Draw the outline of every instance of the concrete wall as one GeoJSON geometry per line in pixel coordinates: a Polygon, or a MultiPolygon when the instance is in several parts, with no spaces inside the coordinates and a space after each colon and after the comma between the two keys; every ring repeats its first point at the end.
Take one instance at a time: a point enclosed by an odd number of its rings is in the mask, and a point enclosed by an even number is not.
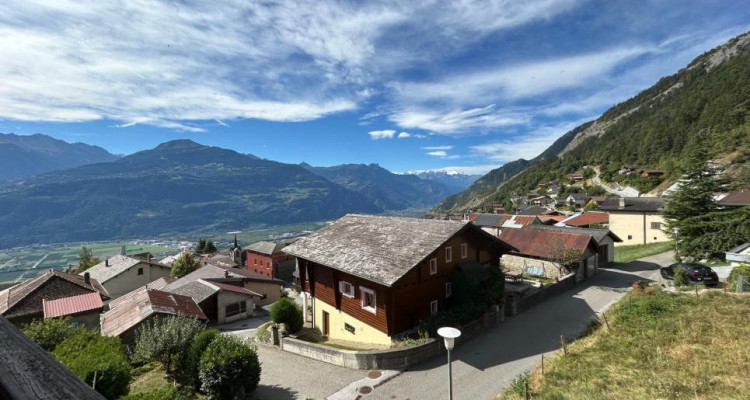
{"type": "Polygon", "coordinates": [[[281,284],[272,282],[261,282],[249,281],[244,284],[245,288],[256,293],[267,296],[265,299],[255,299],[255,303],[260,306],[264,306],[275,302],[279,300],[281,296],[281,284]]]}
{"type": "Polygon", "coordinates": [[[221,324],[251,317],[254,315],[254,303],[250,297],[231,292],[223,291],[219,291],[217,299],[217,322],[221,324]],[[246,303],[246,312],[227,317],[226,314],[226,305],[236,303],[243,301],[246,303]]]}
{"type": "Polygon", "coordinates": [[[119,297],[151,282],[163,277],[168,277],[170,273],[170,268],[153,265],[143,262],[137,264],[125,271],[107,281],[102,284],[108,291],[112,299],[119,297]],[[143,268],[143,275],[138,275],[138,268],[143,268]]]}
{"type": "Polygon", "coordinates": [[[559,263],[549,261],[529,258],[516,255],[506,254],[502,256],[501,261],[507,272],[513,274],[524,273],[527,267],[543,267],[545,272],[545,277],[551,279],[559,278],[567,274],[566,270],[560,268],[559,263]]]}
{"type": "Polygon", "coordinates": [[[577,283],[575,278],[575,274],[571,274],[564,277],[557,283],[546,287],[542,290],[536,291],[529,295],[525,295],[519,298],[511,296],[506,296],[505,310],[506,316],[512,316],[529,309],[538,304],[550,298],[558,295],[575,287],[577,283]]]}
{"type": "MultiPolygon", "coordinates": [[[[446,355],[442,340],[430,339],[426,344],[404,348],[373,351],[348,351],[287,337],[282,339],[281,349],[285,351],[332,364],[354,369],[370,370],[375,369],[403,369],[440,355],[446,355]]],[[[496,326],[503,321],[504,312],[501,308],[497,307],[479,319],[460,327],[462,334],[457,340],[457,345],[483,333],[489,328],[496,326]]]]}
{"type": "Polygon", "coordinates": [[[665,222],[661,214],[610,211],[610,216],[609,229],[623,240],[623,242],[614,244],[615,246],[647,244],[652,243],[669,241],[670,239],[665,232],[660,229],[651,229],[651,222],[660,222],[663,229],[665,222]],[[645,228],[645,237],[644,234],[644,226],[645,228]]]}
{"type": "Polygon", "coordinates": [[[313,299],[314,305],[314,326],[323,332],[323,312],[329,313],[329,332],[328,337],[335,340],[340,340],[363,343],[390,346],[392,342],[392,338],[386,334],[374,328],[346,313],[339,310],[323,301],[313,299]],[[346,324],[354,328],[354,332],[346,330],[346,324]]]}

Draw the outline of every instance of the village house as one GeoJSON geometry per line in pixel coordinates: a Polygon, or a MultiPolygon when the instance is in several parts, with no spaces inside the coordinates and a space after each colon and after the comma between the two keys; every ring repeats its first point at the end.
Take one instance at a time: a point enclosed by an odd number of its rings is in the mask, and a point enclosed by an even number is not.
{"type": "Polygon", "coordinates": [[[281,292],[284,282],[280,280],[271,278],[253,273],[241,268],[226,268],[209,264],[204,264],[203,266],[179,279],[157,289],[172,292],[182,286],[200,280],[229,284],[242,287],[251,293],[257,295],[253,299],[254,305],[263,306],[276,302],[281,296],[281,292]]]}
{"type": "Polygon", "coordinates": [[[576,208],[580,208],[584,207],[587,202],[589,201],[590,197],[584,193],[572,193],[564,200],[569,204],[575,206],[576,208]]]}
{"type": "Polygon", "coordinates": [[[33,321],[43,319],[45,312],[44,303],[48,301],[92,293],[107,301],[110,297],[106,289],[98,282],[87,274],[83,275],[70,274],[50,269],[37,277],[11,287],[0,292],[0,314],[15,324],[19,326],[33,321]]]}
{"type": "Polygon", "coordinates": [[[626,198],[610,198],[601,205],[600,210],[609,212],[609,229],[623,240],[619,245],[626,245],[645,244],[669,241],[669,236],[662,230],[665,226],[665,221],[662,215],[662,211],[664,204],[663,199],[658,197],[630,197],[626,198]]]}
{"type": "Polygon", "coordinates": [[[651,177],[660,176],[664,175],[665,172],[663,170],[653,169],[642,169],[640,170],[639,171],[639,176],[642,178],[646,178],[651,177]]]}
{"type": "Polygon", "coordinates": [[[120,255],[116,255],[108,258],[78,275],[88,273],[91,278],[99,282],[107,291],[112,298],[116,298],[132,291],[148,283],[163,277],[168,277],[172,267],[152,261],[151,257],[145,258],[139,258],[132,256],[120,255]]]}
{"type": "Polygon", "coordinates": [[[516,215],[524,215],[529,216],[544,215],[550,212],[550,210],[546,208],[535,205],[531,205],[529,206],[524,206],[518,207],[518,211],[517,211],[516,215]]]}
{"type": "Polygon", "coordinates": [[[104,305],[100,293],[95,292],[51,300],[43,299],[43,306],[44,318],[69,318],[71,325],[78,327],[85,327],[92,330],[98,330],[100,326],[99,316],[104,310],[104,305]]]}
{"type": "Polygon", "coordinates": [[[589,211],[591,212],[584,212],[577,214],[575,214],[561,221],[559,223],[567,226],[585,228],[600,226],[608,226],[609,222],[609,213],[603,212],[589,211]]]}
{"type": "Polygon", "coordinates": [[[543,195],[530,199],[530,203],[531,203],[538,206],[545,207],[549,205],[551,205],[555,203],[554,199],[549,196],[543,195]]]}
{"type": "Polygon", "coordinates": [[[526,229],[504,230],[499,238],[517,249],[503,255],[501,260],[507,274],[512,275],[526,274],[544,277],[550,279],[559,279],[570,273],[576,273],[576,281],[581,281],[597,273],[598,269],[598,247],[593,237],[589,234],[548,231],[543,228],[537,229],[526,229]]]}
{"type": "Polygon", "coordinates": [[[535,216],[526,216],[502,214],[477,214],[475,218],[470,222],[482,228],[486,232],[495,236],[499,235],[502,229],[509,228],[521,228],[533,224],[539,224],[542,222],[535,216]]]}
{"type": "Polygon", "coordinates": [[[132,345],[135,341],[136,331],[142,324],[151,319],[177,315],[205,321],[206,317],[200,308],[191,297],[174,294],[163,291],[147,288],[145,286],[111,301],[109,305],[110,310],[101,315],[101,335],[106,336],[118,336],[125,344],[132,345]]]}
{"type": "Polygon", "coordinates": [[[451,278],[458,269],[481,271],[487,268],[499,268],[499,256],[513,248],[471,223],[463,224],[449,221],[350,214],[287,247],[284,251],[296,257],[305,306],[309,305],[313,318],[313,326],[332,339],[389,346],[395,337],[416,327],[420,321],[448,308],[452,293],[451,278]]]}
{"type": "Polygon", "coordinates": [[[584,178],[583,174],[579,173],[575,173],[568,175],[569,179],[574,182],[582,181],[584,178]]]}
{"type": "Polygon", "coordinates": [[[629,174],[629,173],[637,171],[641,169],[638,165],[632,164],[630,165],[623,165],[620,171],[620,174],[629,174]]]}
{"type": "Polygon", "coordinates": [[[614,261],[614,247],[615,243],[619,243],[623,240],[608,229],[596,229],[575,227],[561,226],[535,225],[530,225],[526,229],[536,229],[555,232],[583,234],[592,236],[597,244],[597,256],[598,254],[597,268],[605,267],[614,261]]]}
{"type": "Polygon", "coordinates": [[[290,280],[295,268],[294,258],[281,250],[289,244],[286,242],[277,242],[261,241],[248,246],[245,250],[246,270],[272,278],[286,280],[290,280]]]}

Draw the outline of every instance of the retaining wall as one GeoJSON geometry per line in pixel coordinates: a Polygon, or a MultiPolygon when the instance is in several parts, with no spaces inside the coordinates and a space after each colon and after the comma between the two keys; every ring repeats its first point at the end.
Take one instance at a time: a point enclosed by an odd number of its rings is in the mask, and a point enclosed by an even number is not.
{"type": "MultiPolygon", "coordinates": [[[[344,350],[304,341],[286,336],[281,342],[281,349],[285,351],[332,364],[354,369],[405,369],[411,366],[445,353],[442,339],[430,339],[426,344],[404,348],[369,351],[356,351],[344,350]]],[[[479,335],[489,328],[497,325],[504,320],[504,309],[497,307],[492,311],[487,313],[481,318],[460,327],[462,334],[457,341],[459,343],[479,335]]]]}

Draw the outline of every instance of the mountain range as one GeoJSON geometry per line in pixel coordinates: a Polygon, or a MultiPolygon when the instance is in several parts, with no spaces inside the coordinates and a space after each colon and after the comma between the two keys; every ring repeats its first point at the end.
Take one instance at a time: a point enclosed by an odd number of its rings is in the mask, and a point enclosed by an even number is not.
{"type": "Polygon", "coordinates": [[[6,134],[0,133],[0,179],[9,179],[22,178],[33,175],[56,170],[94,163],[112,161],[116,160],[118,156],[111,154],[101,147],[80,143],[68,143],[43,134],[26,135],[6,134]]]}
{"type": "MultiPolygon", "coordinates": [[[[2,182],[0,189],[0,248],[31,244],[101,240],[131,237],[151,237],[171,232],[198,233],[240,229],[257,224],[272,225],[331,220],[348,213],[382,213],[416,208],[426,211],[452,191],[439,182],[422,179],[414,175],[395,174],[375,164],[316,167],[281,163],[217,147],[204,146],[189,140],[175,140],[144,151],[105,162],[94,163],[40,174],[2,182]]],[[[39,141],[43,135],[35,135],[39,141]]]]}
{"type": "Polygon", "coordinates": [[[622,165],[633,164],[646,168],[665,170],[663,183],[654,189],[655,195],[680,178],[682,170],[692,161],[687,156],[692,146],[704,146],[710,151],[716,164],[721,165],[737,187],[750,187],[750,33],[746,33],[698,57],[687,66],[673,75],[662,78],[654,85],[632,98],[610,108],[599,118],[581,125],[562,136],[540,155],[532,160],[519,159],[491,171],[462,192],[449,196],[431,211],[435,215],[443,215],[496,203],[504,204],[515,195],[534,190],[539,182],[564,181],[568,174],[579,172],[585,166],[595,166],[612,176],[622,165]]]}

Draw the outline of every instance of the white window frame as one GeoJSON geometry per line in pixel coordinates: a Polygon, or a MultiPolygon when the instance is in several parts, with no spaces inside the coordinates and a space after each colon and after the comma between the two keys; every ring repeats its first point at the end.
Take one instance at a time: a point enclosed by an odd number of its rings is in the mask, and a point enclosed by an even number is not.
{"type": "Polygon", "coordinates": [[[451,282],[446,282],[445,285],[445,296],[446,298],[450,298],[452,294],[452,287],[451,282]]]}
{"type": "Polygon", "coordinates": [[[361,302],[362,309],[372,313],[372,314],[376,314],[377,310],[377,300],[375,291],[366,287],[360,286],[361,302]],[[365,298],[367,294],[372,295],[374,306],[365,306],[365,298]]]}
{"type": "Polygon", "coordinates": [[[342,280],[340,281],[339,282],[339,290],[341,294],[345,296],[350,298],[354,298],[355,296],[355,289],[354,285],[346,281],[342,280]],[[350,290],[345,289],[346,285],[348,285],[349,289],[350,290]]]}
{"type": "Polygon", "coordinates": [[[468,244],[466,243],[462,243],[461,246],[461,258],[464,259],[468,258],[468,244]]]}
{"type": "Polygon", "coordinates": [[[447,246],[446,248],[445,246],[445,259],[446,263],[448,263],[452,261],[452,248],[451,246],[447,246]]]}
{"type": "Polygon", "coordinates": [[[430,302],[430,311],[431,315],[436,315],[439,311],[439,309],[438,300],[434,300],[430,302]]]}
{"type": "Polygon", "coordinates": [[[437,273],[437,258],[432,258],[431,260],[430,258],[429,269],[430,275],[436,275],[437,273]]]}

